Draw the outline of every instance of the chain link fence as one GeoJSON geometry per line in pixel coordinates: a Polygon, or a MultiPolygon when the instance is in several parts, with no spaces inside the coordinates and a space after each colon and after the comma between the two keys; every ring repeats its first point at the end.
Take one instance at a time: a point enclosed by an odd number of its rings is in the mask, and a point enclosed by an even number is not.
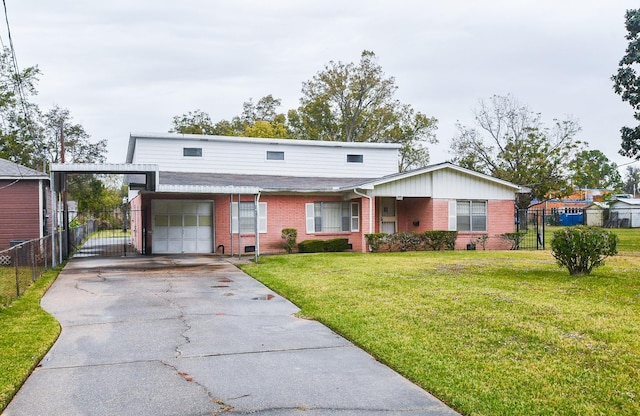
{"type": "Polygon", "coordinates": [[[28,241],[18,240],[12,241],[9,249],[0,252],[0,307],[6,307],[23,294],[32,283],[38,280],[43,273],[60,264],[71,256],[77,247],[81,246],[86,237],[95,231],[95,221],[87,221],[85,224],[57,232],[45,237],[28,241]]]}

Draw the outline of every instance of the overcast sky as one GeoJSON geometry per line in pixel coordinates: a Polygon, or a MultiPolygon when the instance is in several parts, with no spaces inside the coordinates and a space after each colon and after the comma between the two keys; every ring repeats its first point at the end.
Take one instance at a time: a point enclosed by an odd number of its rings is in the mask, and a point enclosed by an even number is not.
{"type": "MultiPolygon", "coordinates": [[[[35,101],[46,111],[56,104],[70,110],[75,122],[82,124],[93,139],[109,139],[109,162],[125,162],[129,132],[168,132],[173,117],[198,109],[210,114],[214,122],[241,114],[243,102],[270,94],[282,100],[281,112],[298,107],[302,83],[309,80],[330,61],[358,62],[363,49],[374,51],[386,75],[395,77],[398,98],[420,112],[439,119],[437,134],[439,144],[431,146],[431,162],[438,163],[452,157],[448,152],[456,121],[471,126],[473,111],[480,99],[509,94],[539,113],[549,126],[553,119],[576,118],[582,128],[579,137],[620,165],[632,160],[618,155],[620,126],[635,126],[630,106],[613,93],[611,78],[626,47],[624,20],[625,10],[639,6],[628,0],[456,0],[438,1],[272,0],[268,1],[144,0],[80,1],[74,0],[6,0],[12,37],[20,68],[37,65],[42,72],[35,101]]],[[[6,26],[0,33],[3,43],[8,45],[6,26]]]]}

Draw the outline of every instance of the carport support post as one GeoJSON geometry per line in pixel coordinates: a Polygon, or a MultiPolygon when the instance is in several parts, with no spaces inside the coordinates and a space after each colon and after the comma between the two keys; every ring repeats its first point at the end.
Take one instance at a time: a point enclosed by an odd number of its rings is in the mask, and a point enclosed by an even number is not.
{"type": "Polygon", "coordinates": [[[254,256],[254,260],[256,264],[258,263],[259,253],[259,206],[260,194],[258,193],[254,195],[254,204],[255,234],[255,239],[254,256]]]}

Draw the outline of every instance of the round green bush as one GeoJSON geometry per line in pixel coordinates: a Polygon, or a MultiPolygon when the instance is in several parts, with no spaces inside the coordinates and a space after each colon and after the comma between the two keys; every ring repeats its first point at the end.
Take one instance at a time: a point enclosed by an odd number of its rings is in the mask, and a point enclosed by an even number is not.
{"type": "Polygon", "coordinates": [[[569,271],[570,275],[585,275],[590,273],[593,268],[604,265],[604,258],[617,254],[617,247],[618,239],[617,235],[611,232],[597,227],[587,226],[576,226],[574,227],[568,227],[554,232],[551,243],[552,253],[560,267],[566,267],[569,271]]]}

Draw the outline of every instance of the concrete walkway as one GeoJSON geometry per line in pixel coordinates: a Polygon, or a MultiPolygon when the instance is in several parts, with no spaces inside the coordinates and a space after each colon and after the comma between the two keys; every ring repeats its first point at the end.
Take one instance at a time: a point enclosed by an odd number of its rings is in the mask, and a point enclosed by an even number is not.
{"type": "Polygon", "coordinates": [[[61,323],[63,329],[59,339],[2,415],[241,415],[453,415],[457,414],[432,396],[373,359],[367,354],[319,323],[294,317],[298,309],[223,259],[211,256],[157,256],[125,258],[75,258],[70,261],[42,301],[43,307],[61,323]]]}

